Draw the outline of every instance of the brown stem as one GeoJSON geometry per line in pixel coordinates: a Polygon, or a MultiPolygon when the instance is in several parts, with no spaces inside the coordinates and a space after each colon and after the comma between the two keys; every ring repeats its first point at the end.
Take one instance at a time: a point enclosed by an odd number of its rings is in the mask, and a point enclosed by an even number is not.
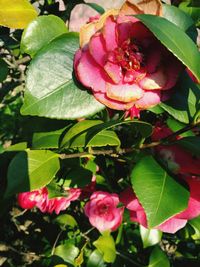
{"type": "Polygon", "coordinates": [[[198,123],[195,123],[188,125],[181,129],[173,133],[167,137],[159,140],[160,141],[150,143],[148,144],[143,144],[138,148],[126,148],[118,150],[113,149],[107,150],[92,150],[91,148],[89,152],[82,152],[70,154],[61,154],[59,155],[60,159],[66,159],[73,158],[86,157],[89,155],[109,155],[112,157],[118,157],[121,155],[129,153],[138,151],[142,149],[150,148],[163,144],[167,144],[175,139],[177,136],[194,128],[200,124],[200,121],[196,122],[198,123]]]}

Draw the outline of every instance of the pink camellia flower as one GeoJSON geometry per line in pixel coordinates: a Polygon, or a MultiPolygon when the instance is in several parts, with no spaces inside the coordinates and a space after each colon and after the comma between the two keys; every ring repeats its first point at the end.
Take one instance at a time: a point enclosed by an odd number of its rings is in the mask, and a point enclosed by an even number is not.
{"type": "Polygon", "coordinates": [[[117,194],[111,194],[107,192],[97,191],[98,192],[94,192],[90,198],[90,201],[86,203],[85,208],[85,213],[88,217],[91,224],[95,227],[101,232],[108,230],[114,231],[115,230],[119,227],[122,222],[123,208],[116,208],[119,203],[119,198],[117,194]]]}
{"type": "MultiPolygon", "coordinates": [[[[184,179],[188,184],[190,192],[190,196],[187,209],[180,213],[170,218],[163,223],[156,227],[155,228],[167,233],[174,233],[176,232],[185,226],[188,220],[192,219],[200,215],[200,179],[195,177],[185,177],[184,179]]],[[[131,188],[128,188],[120,194],[120,201],[125,205],[128,210],[130,210],[130,217],[131,221],[136,222],[147,228],[148,228],[147,224],[147,220],[145,212],[142,206],[139,202],[136,196],[131,188]]]]}
{"type": "Polygon", "coordinates": [[[26,209],[30,209],[36,206],[37,207],[43,212],[51,213],[55,211],[56,215],[60,213],[60,211],[65,210],[70,205],[71,201],[77,200],[81,194],[81,190],[80,189],[72,188],[65,191],[69,194],[67,197],[58,197],[49,199],[48,196],[48,191],[46,187],[44,187],[44,188],[30,192],[24,192],[19,194],[18,197],[18,202],[21,207],[26,209]]]}
{"type": "MultiPolygon", "coordinates": [[[[158,104],[170,89],[176,84],[179,74],[182,69],[182,65],[174,55],[166,49],[144,25],[143,23],[133,16],[125,16],[124,12],[117,10],[111,10],[106,13],[97,21],[88,24],[80,31],[80,49],[75,53],[74,66],[76,77],[84,86],[89,88],[96,99],[111,109],[120,110],[127,110],[132,109],[131,114],[138,117],[138,110],[146,109],[158,104]]],[[[131,11],[131,4],[128,0],[130,8],[126,13],[131,11]]]]}
{"type": "MultiPolygon", "coordinates": [[[[193,157],[193,155],[178,144],[173,144],[175,145],[160,145],[155,147],[154,150],[166,163],[168,167],[172,172],[176,173],[185,174],[200,175],[200,158],[198,157],[193,157]]],[[[163,138],[165,138],[173,133],[166,125],[157,125],[154,129],[152,136],[152,140],[154,141],[158,141],[163,138]]],[[[177,136],[175,140],[178,140],[182,138],[181,136],[177,136]]]]}

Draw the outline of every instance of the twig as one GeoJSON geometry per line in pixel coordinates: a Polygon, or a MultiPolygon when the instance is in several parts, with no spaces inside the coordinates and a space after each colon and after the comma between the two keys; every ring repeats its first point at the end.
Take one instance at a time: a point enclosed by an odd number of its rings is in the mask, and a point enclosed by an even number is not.
{"type": "Polygon", "coordinates": [[[63,232],[63,230],[61,230],[57,236],[52,248],[51,252],[51,256],[53,256],[55,251],[56,246],[60,237],[63,232]]]}

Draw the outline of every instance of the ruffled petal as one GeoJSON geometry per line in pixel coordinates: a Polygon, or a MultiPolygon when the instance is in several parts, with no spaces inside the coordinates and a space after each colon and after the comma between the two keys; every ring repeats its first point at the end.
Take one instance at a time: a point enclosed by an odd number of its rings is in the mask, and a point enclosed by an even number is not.
{"type": "Polygon", "coordinates": [[[105,65],[106,51],[105,46],[105,42],[102,35],[102,34],[97,33],[99,34],[94,35],[90,40],[89,45],[89,49],[90,53],[96,62],[103,67],[105,65]]]}
{"type": "Polygon", "coordinates": [[[135,106],[140,109],[146,109],[154,106],[160,103],[161,95],[160,91],[158,90],[154,91],[145,91],[143,97],[137,101],[135,102],[135,106]]]}
{"type": "Polygon", "coordinates": [[[156,90],[164,88],[164,87],[167,82],[167,77],[162,69],[159,69],[157,72],[148,74],[140,81],[139,82],[140,87],[146,90],[156,90]]]}
{"type": "Polygon", "coordinates": [[[118,47],[117,38],[116,25],[117,25],[115,21],[113,16],[109,16],[106,20],[106,21],[102,30],[104,38],[106,45],[106,47],[107,51],[111,51],[118,47]]]}
{"type": "Polygon", "coordinates": [[[96,92],[105,92],[106,90],[106,83],[110,80],[109,78],[102,68],[97,64],[90,54],[88,50],[87,50],[83,52],[76,69],[76,73],[80,82],[85,86],[90,88],[96,92]]]}
{"type": "Polygon", "coordinates": [[[127,110],[131,108],[134,104],[134,102],[125,103],[123,102],[114,100],[107,97],[106,94],[100,93],[94,93],[95,98],[100,102],[106,106],[112,109],[119,110],[127,110]]]}
{"type": "Polygon", "coordinates": [[[144,92],[138,85],[134,84],[130,85],[131,84],[119,84],[119,85],[107,83],[106,86],[106,93],[108,97],[114,100],[115,100],[128,103],[129,102],[135,101],[141,98],[144,94],[144,92]]]}
{"type": "Polygon", "coordinates": [[[121,81],[123,76],[122,73],[121,67],[117,64],[115,64],[111,62],[109,62],[109,61],[105,64],[104,69],[109,76],[112,80],[113,82],[117,84],[121,81]]]}
{"type": "Polygon", "coordinates": [[[170,233],[174,234],[175,233],[186,225],[187,221],[188,220],[176,218],[172,218],[168,220],[157,227],[155,227],[163,232],[170,233]]]}

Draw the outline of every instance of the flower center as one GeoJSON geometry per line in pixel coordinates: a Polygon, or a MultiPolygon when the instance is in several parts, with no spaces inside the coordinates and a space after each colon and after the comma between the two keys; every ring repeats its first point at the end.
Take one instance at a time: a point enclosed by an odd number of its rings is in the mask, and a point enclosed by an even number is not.
{"type": "Polygon", "coordinates": [[[135,70],[136,71],[140,70],[145,64],[144,59],[144,55],[141,51],[141,49],[135,40],[131,40],[129,39],[122,43],[121,47],[117,47],[114,51],[112,51],[108,58],[109,60],[110,61],[116,64],[119,64],[124,72],[129,71],[135,70]]]}
{"type": "Polygon", "coordinates": [[[104,204],[101,204],[98,209],[99,216],[100,215],[106,215],[109,211],[109,206],[104,204]]]}

